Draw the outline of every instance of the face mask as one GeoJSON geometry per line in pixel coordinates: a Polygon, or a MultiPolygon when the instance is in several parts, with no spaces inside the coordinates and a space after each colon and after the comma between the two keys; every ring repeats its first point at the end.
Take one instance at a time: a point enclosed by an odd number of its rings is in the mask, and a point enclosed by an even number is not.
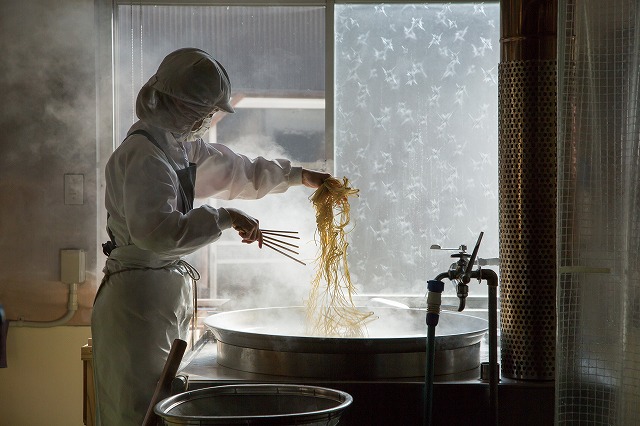
{"type": "MultiPolygon", "coordinates": [[[[204,139],[204,136],[209,129],[211,125],[212,118],[215,113],[220,110],[216,107],[212,112],[202,119],[198,128],[189,132],[189,139],[191,140],[204,139]]],[[[197,122],[193,125],[197,124],[197,122]]]]}
{"type": "Polygon", "coordinates": [[[206,121],[206,119],[201,126],[196,130],[193,130],[189,132],[188,140],[192,140],[203,139],[205,135],[208,131],[210,127],[210,120],[206,121]]]}

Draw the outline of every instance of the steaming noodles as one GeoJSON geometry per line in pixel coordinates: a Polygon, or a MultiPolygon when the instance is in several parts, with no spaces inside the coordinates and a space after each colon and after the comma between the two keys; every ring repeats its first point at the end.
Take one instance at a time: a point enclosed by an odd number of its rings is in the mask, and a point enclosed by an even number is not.
{"type": "Polygon", "coordinates": [[[350,207],[348,197],[358,195],[359,190],[350,187],[346,177],[341,181],[335,178],[329,178],[310,197],[316,213],[317,232],[320,244],[319,254],[316,260],[316,272],[312,282],[307,308],[307,317],[312,334],[326,336],[359,337],[364,336],[364,325],[372,318],[372,312],[362,312],[355,307],[352,299],[355,289],[351,282],[347,260],[346,226],[350,223],[350,207]]]}

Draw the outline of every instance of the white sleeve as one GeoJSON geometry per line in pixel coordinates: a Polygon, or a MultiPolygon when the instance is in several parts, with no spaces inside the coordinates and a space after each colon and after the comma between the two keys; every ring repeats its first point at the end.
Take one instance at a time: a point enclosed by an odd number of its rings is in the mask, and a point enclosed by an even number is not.
{"type": "Polygon", "coordinates": [[[216,209],[210,206],[198,207],[185,214],[177,210],[177,201],[179,197],[179,184],[175,172],[162,153],[150,143],[132,140],[126,142],[137,145],[132,149],[128,149],[119,157],[121,166],[117,168],[122,184],[122,197],[123,211],[127,230],[133,243],[138,247],[158,253],[183,255],[191,252],[219,238],[223,230],[231,226],[230,217],[224,209],[216,209]]]}
{"type": "Polygon", "coordinates": [[[220,144],[210,144],[200,141],[193,144],[191,153],[192,161],[197,164],[196,197],[200,198],[209,197],[224,199],[256,199],[261,198],[270,193],[280,193],[286,191],[289,187],[302,184],[302,168],[292,166],[290,161],[284,159],[268,160],[262,157],[250,159],[246,156],[236,153],[224,145],[220,144]]]}

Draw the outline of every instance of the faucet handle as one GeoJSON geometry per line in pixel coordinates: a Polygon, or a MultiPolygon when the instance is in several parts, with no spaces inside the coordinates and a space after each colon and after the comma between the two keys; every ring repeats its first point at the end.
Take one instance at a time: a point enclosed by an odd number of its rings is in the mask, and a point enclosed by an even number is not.
{"type": "Polygon", "coordinates": [[[470,280],[470,275],[477,256],[479,249],[479,248],[484,232],[480,232],[477,242],[472,253],[471,258],[470,258],[464,275],[467,282],[470,280]]]}
{"type": "Polygon", "coordinates": [[[431,244],[430,249],[434,250],[453,251],[460,251],[461,253],[465,253],[467,249],[467,245],[461,245],[457,248],[444,248],[437,244],[431,244]]]}

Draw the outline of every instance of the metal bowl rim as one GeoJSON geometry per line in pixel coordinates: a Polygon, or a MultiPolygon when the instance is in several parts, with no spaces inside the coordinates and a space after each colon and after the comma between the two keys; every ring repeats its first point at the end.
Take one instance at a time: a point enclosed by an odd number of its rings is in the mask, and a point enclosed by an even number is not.
{"type": "MultiPolygon", "coordinates": [[[[228,333],[236,333],[245,335],[262,336],[269,336],[272,338],[289,338],[293,337],[302,340],[315,341],[319,340],[326,341],[338,340],[347,343],[355,343],[369,340],[374,341],[389,340],[392,336],[382,337],[345,337],[323,336],[290,335],[274,334],[250,331],[246,331],[215,325],[214,320],[229,315],[236,315],[247,312],[268,311],[266,310],[304,309],[304,306],[288,306],[285,307],[251,308],[217,313],[207,317],[204,320],[205,325],[213,331],[222,330],[228,333]]],[[[458,317],[470,318],[484,325],[472,330],[461,333],[446,335],[451,337],[482,335],[488,330],[488,321],[482,318],[469,315],[457,312],[442,311],[439,315],[454,315],[458,317]]],[[[394,340],[407,340],[424,339],[426,336],[426,331],[424,335],[407,335],[400,337],[393,337],[394,340]]],[[[406,309],[390,307],[376,307],[376,309],[402,311],[406,309]]],[[[426,309],[418,308],[408,308],[407,311],[426,313],[426,309]]]]}
{"type": "MultiPolygon", "coordinates": [[[[205,318],[205,325],[210,328],[219,343],[240,347],[280,352],[324,353],[391,353],[424,351],[426,347],[426,323],[424,335],[416,335],[372,337],[336,337],[272,334],[218,326],[215,320],[227,316],[238,315],[242,318],[244,313],[263,312],[271,310],[296,310],[305,309],[301,305],[292,307],[256,308],[219,313],[205,318]]],[[[451,312],[443,312],[442,314],[455,316],[479,324],[472,330],[457,334],[449,334],[436,336],[436,347],[442,349],[450,349],[468,346],[479,341],[488,329],[486,320],[468,315],[451,312]]],[[[379,308],[388,311],[405,311],[402,308],[379,308]]],[[[412,312],[424,313],[426,318],[426,310],[420,309],[411,309],[412,312]]]]}
{"type": "Polygon", "coordinates": [[[348,393],[340,390],[323,387],[307,385],[281,384],[232,384],[203,388],[176,394],[157,403],[154,407],[154,412],[165,420],[205,420],[209,419],[233,421],[250,418],[268,420],[296,418],[306,420],[332,418],[342,413],[353,401],[353,397],[348,393]],[[327,409],[298,413],[249,416],[222,416],[188,415],[172,415],[169,411],[182,404],[198,399],[203,399],[210,396],[223,395],[269,395],[268,389],[276,389],[280,390],[270,395],[322,396],[340,404],[327,409]],[[245,392],[238,392],[239,388],[245,392]],[[259,389],[264,391],[256,393],[259,389]]]}

